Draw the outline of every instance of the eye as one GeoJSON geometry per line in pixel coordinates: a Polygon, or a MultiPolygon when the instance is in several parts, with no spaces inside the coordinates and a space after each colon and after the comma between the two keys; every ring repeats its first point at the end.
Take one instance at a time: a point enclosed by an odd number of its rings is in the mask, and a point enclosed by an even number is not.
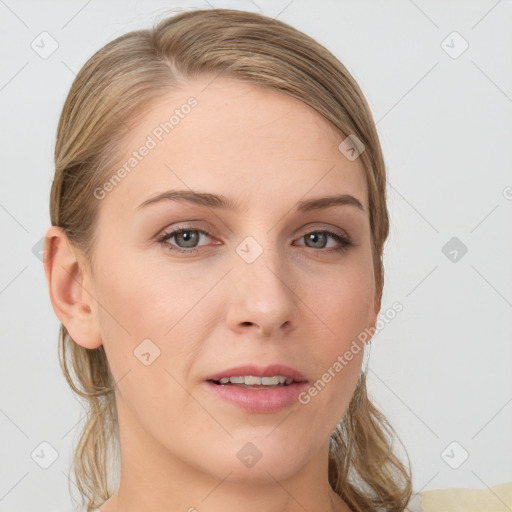
{"type": "Polygon", "coordinates": [[[328,252],[335,251],[339,252],[347,250],[353,244],[349,238],[343,235],[326,230],[320,230],[316,231],[312,231],[299,238],[307,240],[306,241],[306,246],[314,249],[321,250],[324,252],[328,252]],[[324,245],[329,238],[333,239],[340,245],[337,247],[326,248],[324,245]],[[312,242],[313,246],[307,244],[312,242]]]}
{"type": "MultiPolygon", "coordinates": [[[[182,253],[193,253],[198,251],[199,243],[201,237],[210,237],[210,234],[206,231],[189,227],[182,227],[165,233],[156,240],[165,246],[169,250],[182,253]],[[169,243],[173,238],[175,243],[169,243]]],[[[328,253],[346,251],[353,244],[349,238],[343,235],[326,230],[315,230],[307,233],[298,239],[306,239],[306,244],[301,244],[309,248],[328,253]],[[334,247],[327,247],[329,237],[339,244],[334,247]]]]}
{"type": "Polygon", "coordinates": [[[169,250],[185,253],[192,253],[197,251],[196,247],[202,235],[205,236],[210,236],[207,232],[202,230],[191,228],[183,227],[164,234],[157,241],[165,245],[166,245],[169,250]],[[174,238],[179,247],[174,247],[167,242],[167,241],[174,238]]]}

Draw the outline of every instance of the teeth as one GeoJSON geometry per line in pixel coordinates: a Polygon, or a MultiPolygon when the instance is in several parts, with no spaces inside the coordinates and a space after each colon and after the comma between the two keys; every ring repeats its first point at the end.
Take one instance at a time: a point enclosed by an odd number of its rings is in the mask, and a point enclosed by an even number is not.
{"type": "Polygon", "coordinates": [[[234,376],[232,377],[225,377],[221,378],[219,382],[222,384],[226,384],[230,383],[234,384],[257,385],[266,385],[273,386],[281,384],[290,385],[294,380],[283,376],[264,377],[250,376],[234,376]]]}

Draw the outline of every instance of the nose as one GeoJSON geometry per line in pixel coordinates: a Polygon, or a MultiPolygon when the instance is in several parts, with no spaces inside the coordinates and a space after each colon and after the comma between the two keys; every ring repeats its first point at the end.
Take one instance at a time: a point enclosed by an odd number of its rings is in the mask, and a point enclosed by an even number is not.
{"type": "Polygon", "coordinates": [[[290,331],[296,327],[298,316],[298,304],[299,298],[293,288],[293,282],[292,269],[286,265],[286,261],[278,250],[264,249],[258,257],[250,263],[240,257],[235,258],[235,267],[230,274],[233,285],[233,290],[228,299],[228,321],[230,329],[241,334],[253,333],[260,338],[276,338],[290,331]]]}

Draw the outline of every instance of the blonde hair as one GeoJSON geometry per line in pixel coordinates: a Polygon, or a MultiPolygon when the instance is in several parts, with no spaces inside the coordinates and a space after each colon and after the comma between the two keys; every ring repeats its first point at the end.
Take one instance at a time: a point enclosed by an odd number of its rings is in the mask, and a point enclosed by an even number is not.
{"type": "MultiPolygon", "coordinates": [[[[354,135],[366,146],[360,157],[366,176],[375,273],[379,302],[384,282],[382,255],[389,228],[385,186],[386,177],[382,151],[369,107],[359,87],[347,69],[325,48],[307,35],[284,23],[259,14],[227,9],[211,9],[182,12],[156,23],[152,29],[129,32],[108,43],[91,57],[76,76],[65,102],[59,121],[55,151],[55,174],[51,191],[50,215],[52,224],[63,228],[72,244],[83,251],[92,264],[94,260],[94,239],[98,218],[98,203],[93,193],[110,175],[122,148],[124,138],[153,101],[186,84],[186,80],[202,75],[222,76],[272,88],[298,99],[321,114],[346,136],[354,135]]],[[[394,429],[367,396],[365,372],[362,372],[347,411],[332,436],[329,458],[329,483],[353,511],[404,511],[412,493],[412,476],[405,466],[393,452],[394,429]]],[[[88,349],[75,343],[61,323],[59,337],[59,360],[65,376],[73,391],[86,400],[87,418],[74,455],[73,468],[78,487],[89,511],[99,506],[110,497],[107,466],[107,451],[119,437],[113,380],[103,347],[88,349]]]]}

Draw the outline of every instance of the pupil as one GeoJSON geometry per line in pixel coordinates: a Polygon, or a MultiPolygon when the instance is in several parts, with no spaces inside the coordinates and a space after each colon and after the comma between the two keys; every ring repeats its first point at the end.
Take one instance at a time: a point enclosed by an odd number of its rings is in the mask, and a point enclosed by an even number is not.
{"type": "Polygon", "coordinates": [[[178,238],[180,237],[185,239],[185,247],[194,247],[194,242],[197,242],[198,236],[197,232],[191,231],[186,231],[177,235],[177,239],[178,238]]]}
{"type": "MultiPolygon", "coordinates": [[[[312,234],[308,235],[309,240],[312,240],[314,244],[316,238],[317,242],[319,238],[322,243],[322,240],[324,240],[326,235],[322,233],[310,233],[312,234]]],[[[316,248],[322,248],[322,244],[320,244],[320,247],[313,247],[316,248]]]]}

